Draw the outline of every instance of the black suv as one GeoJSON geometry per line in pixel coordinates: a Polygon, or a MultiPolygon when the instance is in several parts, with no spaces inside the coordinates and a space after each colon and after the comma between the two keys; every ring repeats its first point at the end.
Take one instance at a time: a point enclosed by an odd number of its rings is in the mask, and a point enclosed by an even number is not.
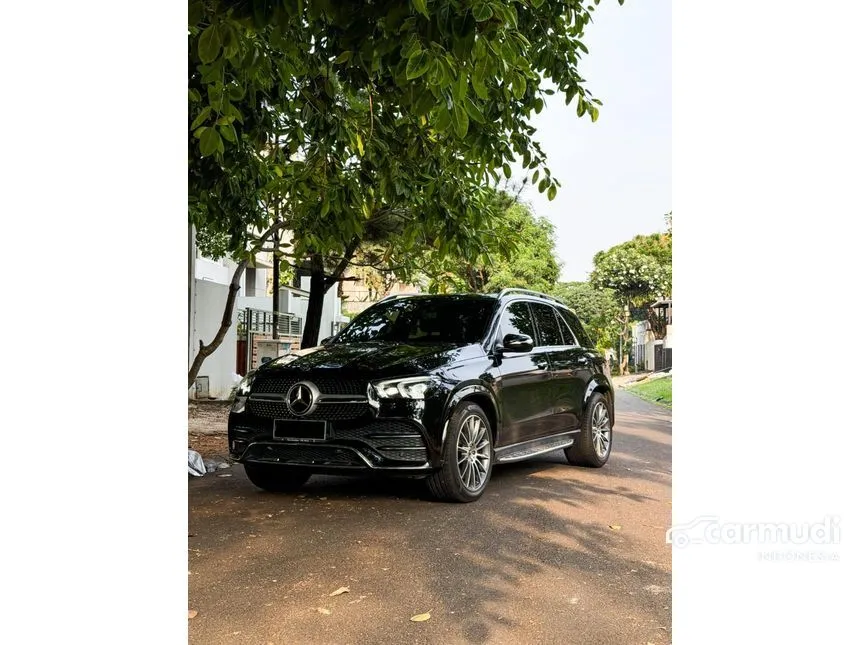
{"type": "Polygon", "coordinates": [[[366,472],[425,477],[435,498],[463,502],[476,501],[486,489],[494,464],[516,461],[562,448],[571,464],[600,467],[607,462],[612,446],[615,394],[599,353],[594,350],[575,314],[550,296],[520,289],[506,289],[496,295],[420,295],[386,298],[361,313],[337,335],[316,347],[273,360],[246,376],[239,386],[228,422],[230,455],[243,464],[251,482],[268,491],[295,491],[314,473],[344,474],[366,472]]]}

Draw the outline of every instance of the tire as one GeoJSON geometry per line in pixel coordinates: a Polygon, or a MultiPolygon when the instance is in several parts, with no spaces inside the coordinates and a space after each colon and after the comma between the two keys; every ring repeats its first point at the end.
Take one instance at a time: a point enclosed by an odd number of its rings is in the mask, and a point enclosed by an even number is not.
{"type": "Polygon", "coordinates": [[[465,503],[475,501],[481,497],[491,477],[493,461],[493,440],[491,424],[481,407],[474,403],[466,401],[458,404],[449,418],[447,435],[443,449],[443,464],[441,469],[430,476],[427,480],[428,489],[436,500],[465,503]]]}
{"type": "Polygon", "coordinates": [[[612,420],[607,400],[602,393],[595,393],[589,400],[586,406],[584,417],[585,421],[581,431],[576,437],[574,445],[564,450],[570,464],[595,468],[600,468],[607,462],[612,449],[613,437],[612,420]]]}
{"type": "Polygon", "coordinates": [[[270,492],[293,492],[299,489],[307,482],[312,474],[286,466],[268,464],[246,463],[244,466],[246,474],[251,482],[257,487],[270,492]]]}

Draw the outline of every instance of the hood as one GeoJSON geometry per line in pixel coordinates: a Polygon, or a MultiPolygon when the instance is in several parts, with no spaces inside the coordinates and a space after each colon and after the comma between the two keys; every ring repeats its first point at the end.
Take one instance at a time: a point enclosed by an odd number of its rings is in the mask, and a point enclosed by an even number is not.
{"type": "Polygon", "coordinates": [[[449,365],[466,357],[475,351],[475,346],[464,347],[449,343],[430,344],[426,343],[415,344],[382,342],[369,342],[365,343],[335,344],[311,348],[299,351],[266,364],[257,371],[261,374],[272,375],[283,373],[338,370],[353,374],[360,373],[370,378],[424,373],[449,365]]]}

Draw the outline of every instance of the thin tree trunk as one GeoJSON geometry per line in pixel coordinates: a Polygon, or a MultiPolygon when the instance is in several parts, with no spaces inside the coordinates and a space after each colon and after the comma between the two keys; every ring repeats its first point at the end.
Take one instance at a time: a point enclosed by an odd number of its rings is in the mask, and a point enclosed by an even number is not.
{"type": "Polygon", "coordinates": [[[623,309],[623,322],[619,360],[619,375],[625,375],[629,374],[628,355],[626,351],[627,340],[630,329],[629,321],[630,315],[629,303],[629,298],[623,309]]]}
{"type": "Polygon", "coordinates": [[[231,281],[220,327],[212,341],[204,346],[203,340],[199,340],[199,350],[193,361],[188,373],[188,389],[192,387],[203,363],[206,358],[218,349],[232,323],[233,311],[237,294],[240,288],[240,280],[248,264],[248,260],[243,260],[237,266],[231,281]]]}

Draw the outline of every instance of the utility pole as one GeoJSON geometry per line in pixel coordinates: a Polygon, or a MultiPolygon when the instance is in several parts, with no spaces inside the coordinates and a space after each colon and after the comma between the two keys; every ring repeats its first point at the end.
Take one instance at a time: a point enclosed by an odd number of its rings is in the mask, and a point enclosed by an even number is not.
{"type": "MultiPolygon", "coordinates": [[[[280,230],[276,230],[273,240],[274,241],[273,252],[273,294],[272,298],[273,310],[273,325],[272,338],[275,340],[279,339],[280,283],[280,265],[279,254],[281,235],[280,230]]],[[[279,205],[275,204],[275,222],[279,223],[279,205]]]]}
{"type": "Polygon", "coordinates": [[[275,245],[273,255],[273,294],[272,298],[273,308],[273,325],[272,338],[276,340],[279,338],[280,284],[280,263],[278,251],[280,243],[280,230],[274,236],[275,245]]]}

